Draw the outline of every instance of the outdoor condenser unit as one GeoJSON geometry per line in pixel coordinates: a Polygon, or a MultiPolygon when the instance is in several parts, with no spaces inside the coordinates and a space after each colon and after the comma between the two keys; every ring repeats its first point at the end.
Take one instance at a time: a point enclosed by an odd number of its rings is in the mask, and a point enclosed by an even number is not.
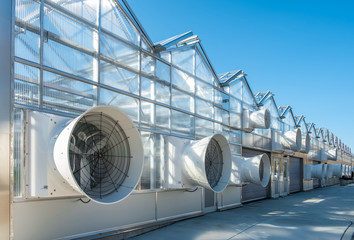
{"type": "Polygon", "coordinates": [[[271,170],[270,165],[270,160],[267,154],[263,154],[252,157],[247,157],[249,158],[238,156],[232,156],[232,169],[230,181],[230,184],[235,184],[240,185],[246,183],[253,183],[265,187],[268,185],[270,178],[270,174],[271,170]]]}
{"type": "Polygon", "coordinates": [[[272,149],[273,151],[286,152],[290,151],[294,152],[298,152],[301,150],[302,142],[301,130],[299,128],[285,132],[281,132],[277,130],[272,130],[272,149]]]}
{"type": "Polygon", "coordinates": [[[225,137],[220,134],[215,134],[215,135],[198,140],[190,140],[169,136],[165,136],[165,157],[166,161],[165,182],[165,188],[172,189],[202,187],[209,189],[215,192],[220,192],[224,190],[228,184],[231,172],[231,153],[229,145],[225,137]]]}
{"type": "Polygon", "coordinates": [[[255,111],[247,110],[243,110],[242,115],[242,128],[244,131],[251,132],[256,128],[261,129],[267,129],[270,127],[270,123],[271,119],[270,112],[268,109],[260,109],[262,110],[255,111]]]}
{"type": "Polygon", "coordinates": [[[90,109],[75,119],[71,119],[33,111],[28,112],[28,119],[27,135],[29,172],[28,177],[28,197],[45,198],[43,197],[84,196],[96,202],[106,204],[118,202],[128,196],[136,186],[142,173],[144,154],[140,135],[131,119],[121,111],[113,107],[107,106],[98,106],[90,109]]]}

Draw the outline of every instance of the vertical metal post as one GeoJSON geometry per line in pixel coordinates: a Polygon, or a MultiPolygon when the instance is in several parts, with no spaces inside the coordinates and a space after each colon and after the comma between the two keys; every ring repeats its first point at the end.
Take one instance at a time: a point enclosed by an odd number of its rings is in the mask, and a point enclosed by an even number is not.
{"type": "Polygon", "coordinates": [[[0,73],[1,71],[0,82],[1,86],[0,91],[0,100],[1,104],[0,113],[0,153],[1,151],[0,160],[0,239],[10,239],[10,212],[11,205],[10,182],[10,171],[11,147],[10,143],[11,121],[12,102],[11,99],[12,90],[11,77],[11,69],[13,68],[12,57],[12,46],[13,48],[12,39],[13,31],[12,27],[14,14],[13,7],[14,1],[2,1],[0,9],[0,30],[1,34],[0,43],[0,73]]]}
{"type": "MultiPolygon", "coordinates": [[[[40,71],[39,80],[39,102],[38,104],[40,109],[44,108],[43,107],[43,71],[42,67],[44,62],[44,0],[41,0],[40,11],[40,37],[39,56],[39,62],[41,67],[40,71]]],[[[48,41],[48,39],[45,40],[48,41]]]]}

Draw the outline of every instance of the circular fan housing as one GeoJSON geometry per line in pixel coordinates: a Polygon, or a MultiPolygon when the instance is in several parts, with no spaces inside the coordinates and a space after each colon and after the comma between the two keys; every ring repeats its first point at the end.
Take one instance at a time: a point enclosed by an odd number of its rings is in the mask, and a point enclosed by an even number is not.
{"type": "Polygon", "coordinates": [[[184,186],[188,186],[192,187],[197,186],[201,186],[209,189],[215,192],[222,192],[226,187],[230,179],[231,171],[231,153],[229,145],[225,137],[220,134],[216,134],[210,137],[207,137],[197,141],[190,141],[183,151],[182,160],[183,158],[183,174],[185,183],[184,186]]]}
{"type": "Polygon", "coordinates": [[[108,106],[99,106],[90,109],[80,116],[70,122],[62,131],[55,142],[54,151],[54,160],[57,169],[64,179],[76,190],[84,194],[93,201],[106,204],[118,202],[128,196],[135,188],[141,176],[144,156],[142,142],[139,133],[130,118],[125,114],[116,108],[108,106]]]}

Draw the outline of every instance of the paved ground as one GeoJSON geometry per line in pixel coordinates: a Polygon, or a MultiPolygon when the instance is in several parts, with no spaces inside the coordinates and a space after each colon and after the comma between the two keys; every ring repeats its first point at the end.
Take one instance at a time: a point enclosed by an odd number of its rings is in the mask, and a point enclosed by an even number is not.
{"type": "Polygon", "coordinates": [[[312,191],[293,194],[284,198],[276,199],[270,199],[247,204],[242,207],[222,212],[211,213],[204,216],[183,221],[165,227],[133,238],[135,240],[187,240],[191,239],[198,240],[208,240],[227,239],[231,240],[242,239],[294,239],[298,240],[313,239],[329,240],[338,239],[352,239],[354,228],[352,225],[354,221],[354,184],[344,186],[336,186],[312,190],[312,191]]]}

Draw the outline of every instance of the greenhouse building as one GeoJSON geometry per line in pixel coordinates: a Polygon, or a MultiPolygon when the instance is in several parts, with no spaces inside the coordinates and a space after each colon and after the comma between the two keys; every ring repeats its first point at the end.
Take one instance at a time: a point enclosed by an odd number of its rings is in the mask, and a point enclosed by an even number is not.
{"type": "Polygon", "coordinates": [[[352,150],[327,128],[317,126],[302,115],[294,112],[291,106],[278,106],[271,91],[253,93],[242,69],[220,74],[216,73],[197,35],[187,32],[156,43],[152,42],[132,10],[125,0],[76,1],[62,0],[13,0],[1,2],[0,26],[2,34],[0,42],[1,57],[1,115],[0,135],[2,158],[0,162],[0,239],[74,239],[101,235],[110,236],[123,234],[135,230],[144,231],[179,220],[241,206],[247,202],[260,199],[284,197],[293,193],[339,184],[340,180],[351,181],[354,169],[352,150]]]}

